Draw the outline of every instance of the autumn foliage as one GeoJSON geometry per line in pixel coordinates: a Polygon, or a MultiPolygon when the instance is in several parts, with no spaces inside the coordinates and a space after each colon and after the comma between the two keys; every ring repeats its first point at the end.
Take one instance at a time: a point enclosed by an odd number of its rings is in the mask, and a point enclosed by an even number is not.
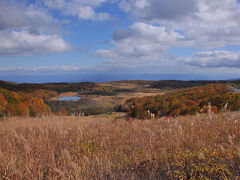
{"type": "Polygon", "coordinates": [[[200,109],[202,112],[206,112],[207,110],[208,103],[211,103],[212,107],[212,111],[217,112],[223,109],[224,105],[228,102],[228,109],[232,111],[239,110],[240,108],[240,95],[236,93],[232,93],[230,87],[224,84],[212,84],[210,85],[200,86],[191,88],[187,88],[171,92],[165,95],[151,96],[141,98],[137,98],[129,99],[123,106],[124,110],[126,111],[133,117],[141,119],[149,119],[148,109],[152,113],[154,113],[157,117],[166,116],[172,116],[192,114],[200,113],[200,109]]]}
{"type": "Polygon", "coordinates": [[[0,88],[0,117],[8,115],[9,116],[34,116],[42,114],[45,114],[50,112],[50,108],[44,103],[43,99],[39,97],[35,97],[22,93],[18,93],[4,89],[0,88]]]}

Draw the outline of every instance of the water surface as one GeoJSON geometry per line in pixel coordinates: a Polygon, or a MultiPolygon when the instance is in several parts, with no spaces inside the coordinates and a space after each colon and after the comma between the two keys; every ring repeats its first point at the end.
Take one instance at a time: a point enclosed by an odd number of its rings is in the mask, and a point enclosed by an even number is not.
{"type": "Polygon", "coordinates": [[[67,97],[62,97],[57,100],[60,101],[67,101],[80,100],[81,98],[82,97],[74,96],[65,96],[67,97]]]}

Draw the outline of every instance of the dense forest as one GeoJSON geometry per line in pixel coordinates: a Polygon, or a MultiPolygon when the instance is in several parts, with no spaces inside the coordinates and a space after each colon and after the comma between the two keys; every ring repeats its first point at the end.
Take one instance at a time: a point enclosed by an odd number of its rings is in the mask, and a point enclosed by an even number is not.
{"type": "Polygon", "coordinates": [[[35,97],[28,95],[24,93],[17,93],[13,91],[8,91],[10,90],[0,88],[0,117],[7,116],[34,116],[51,113],[50,112],[50,110],[49,106],[44,103],[43,99],[39,97],[35,97]]]}
{"type": "Polygon", "coordinates": [[[150,119],[148,111],[155,114],[157,117],[166,116],[174,116],[181,115],[194,114],[202,112],[206,112],[208,108],[208,104],[211,103],[212,111],[216,112],[222,109],[227,102],[228,104],[228,109],[233,111],[240,109],[240,95],[236,93],[232,93],[230,87],[224,84],[213,84],[209,85],[201,86],[191,88],[187,88],[171,92],[165,95],[142,97],[144,98],[135,98],[127,100],[123,106],[124,110],[128,112],[132,117],[142,119],[150,119]]]}

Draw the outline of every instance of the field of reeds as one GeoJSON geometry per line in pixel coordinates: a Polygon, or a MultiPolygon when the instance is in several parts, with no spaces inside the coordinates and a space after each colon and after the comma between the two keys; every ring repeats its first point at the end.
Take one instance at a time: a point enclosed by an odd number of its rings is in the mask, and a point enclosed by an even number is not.
{"type": "Polygon", "coordinates": [[[3,119],[0,123],[0,179],[145,179],[202,179],[206,178],[215,179],[238,179],[240,172],[240,112],[227,112],[214,115],[211,117],[206,114],[193,116],[178,117],[174,119],[168,118],[164,118],[152,120],[135,120],[132,122],[126,121],[123,114],[114,114],[110,116],[74,117],[65,117],[55,116],[32,118],[16,117],[3,119]]]}

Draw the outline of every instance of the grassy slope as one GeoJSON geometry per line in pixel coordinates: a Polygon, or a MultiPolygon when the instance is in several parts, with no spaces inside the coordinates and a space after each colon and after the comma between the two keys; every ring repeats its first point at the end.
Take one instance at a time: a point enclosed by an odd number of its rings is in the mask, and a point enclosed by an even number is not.
{"type": "Polygon", "coordinates": [[[240,112],[228,113],[214,115],[211,119],[206,115],[179,117],[173,120],[159,119],[152,121],[142,121],[136,120],[131,123],[126,121],[123,114],[115,114],[111,116],[71,117],[62,117],[22,118],[14,117],[0,123],[0,177],[12,179],[16,178],[21,179],[49,179],[51,178],[82,179],[150,179],[183,178],[196,177],[202,180],[203,176],[211,178],[236,178],[240,173],[240,112]]]}

